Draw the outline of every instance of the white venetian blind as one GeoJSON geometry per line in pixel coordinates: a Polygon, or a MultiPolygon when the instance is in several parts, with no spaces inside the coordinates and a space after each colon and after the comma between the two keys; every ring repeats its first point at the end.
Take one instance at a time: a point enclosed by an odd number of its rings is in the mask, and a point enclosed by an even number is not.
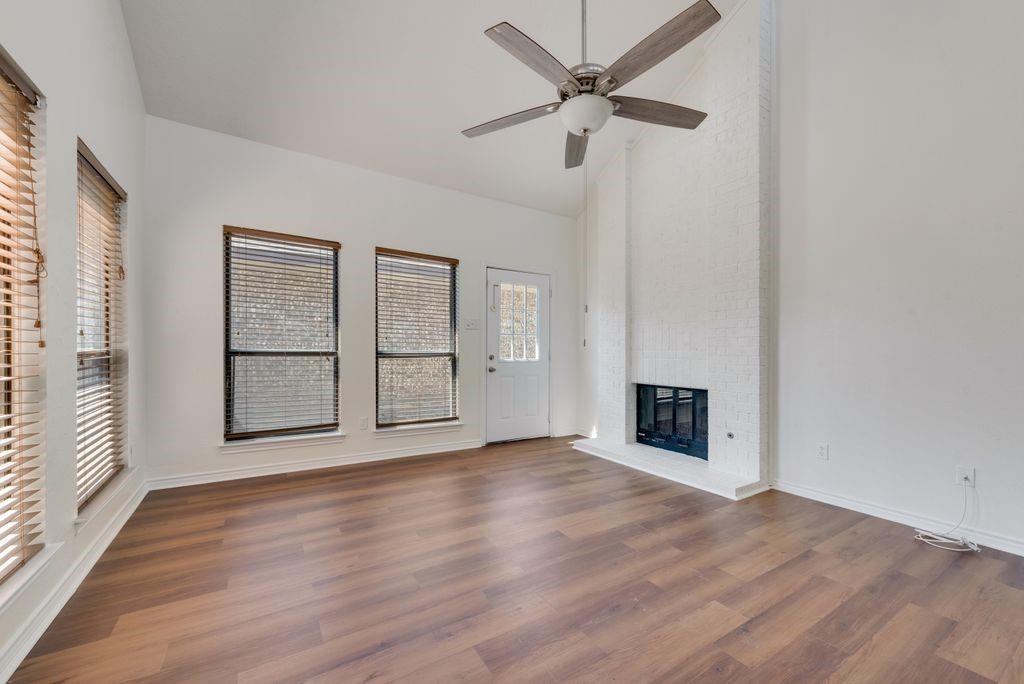
{"type": "Polygon", "coordinates": [[[380,248],[376,252],[376,345],[377,427],[451,420],[457,419],[457,339],[456,328],[458,260],[380,248]]]}
{"type": "Polygon", "coordinates": [[[121,207],[124,201],[123,193],[111,185],[105,174],[81,144],[78,165],[77,323],[77,502],[80,509],[123,468],[125,447],[125,403],[127,372],[127,355],[124,345],[123,288],[125,277],[122,253],[121,207]]]}
{"type": "Polygon", "coordinates": [[[338,425],[338,368],[337,335],[338,243],[244,228],[224,227],[225,283],[225,436],[228,440],[335,429],[338,425]]]}
{"type": "Polygon", "coordinates": [[[33,137],[36,96],[7,76],[4,65],[0,64],[0,580],[7,577],[41,547],[44,440],[41,375],[43,341],[39,316],[39,279],[46,274],[37,240],[33,137]]]}

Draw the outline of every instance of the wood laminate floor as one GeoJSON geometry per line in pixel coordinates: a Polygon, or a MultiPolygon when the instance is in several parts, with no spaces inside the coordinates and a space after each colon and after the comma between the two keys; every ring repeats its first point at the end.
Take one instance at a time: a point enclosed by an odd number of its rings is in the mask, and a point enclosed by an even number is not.
{"type": "Polygon", "coordinates": [[[1024,682],[1024,559],[996,552],[960,556],[921,545],[903,526],[774,491],[735,503],[574,451],[565,439],[544,439],[443,455],[151,492],[13,677],[14,682],[272,682],[445,681],[910,682],[1024,682]]]}

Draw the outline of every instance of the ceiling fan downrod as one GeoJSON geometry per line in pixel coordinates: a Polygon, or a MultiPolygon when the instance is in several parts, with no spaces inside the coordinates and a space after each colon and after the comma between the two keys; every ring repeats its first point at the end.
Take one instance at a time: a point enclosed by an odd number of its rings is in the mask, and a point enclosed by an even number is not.
{"type": "Polygon", "coordinates": [[[587,61],[586,57],[587,51],[587,23],[586,0],[581,0],[581,64],[585,64],[587,61]]]}

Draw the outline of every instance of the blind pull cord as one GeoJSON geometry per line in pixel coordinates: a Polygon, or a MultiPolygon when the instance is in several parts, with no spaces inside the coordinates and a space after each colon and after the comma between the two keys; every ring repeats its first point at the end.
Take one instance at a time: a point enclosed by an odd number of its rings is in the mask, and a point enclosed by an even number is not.
{"type": "MultiPolygon", "coordinates": [[[[46,343],[42,329],[41,314],[41,305],[42,291],[41,280],[47,277],[46,260],[38,241],[38,233],[36,207],[33,201],[32,206],[33,226],[37,226],[33,233],[33,254],[35,258],[35,266],[36,278],[31,282],[37,286],[36,299],[36,318],[33,326],[40,331],[37,344],[39,348],[46,348],[46,343]]],[[[30,168],[30,178],[33,194],[35,193],[34,169],[30,168]]]]}

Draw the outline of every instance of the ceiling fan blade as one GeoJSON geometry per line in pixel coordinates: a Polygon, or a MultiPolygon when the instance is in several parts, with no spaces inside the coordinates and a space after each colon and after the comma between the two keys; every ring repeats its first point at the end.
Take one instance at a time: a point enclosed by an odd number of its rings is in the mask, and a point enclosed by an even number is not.
{"type": "Polygon", "coordinates": [[[707,117],[706,113],[692,109],[663,102],[624,96],[611,96],[607,98],[618,105],[612,115],[644,122],[689,129],[694,129],[707,117]]]}
{"type": "Polygon", "coordinates": [[[568,169],[578,167],[583,163],[589,138],[586,136],[577,136],[571,133],[567,133],[565,153],[565,168],[568,169]]]}
{"type": "Polygon", "coordinates": [[[561,103],[557,102],[533,108],[499,118],[489,122],[461,131],[464,136],[472,138],[536,119],[557,111],[561,103]]]}
{"type": "Polygon", "coordinates": [[[708,0],[699,0],[644,39],[616,61],[604,72],[597,85],[599,89],[602,84],[614,81],[606,92],[617,89],[653,67],[689,43],[721,19],[721,15],[708,0]]]}
{"type": "Polygon", "coordinates": [[[486,35],[522,62],[553,84],[559,87],[562,83],[569,82],[579,88],[580,84],[574,76],[555,58],[543,48],[523,33],[507,22],[503,22],[486,30],[486,35]]]}

